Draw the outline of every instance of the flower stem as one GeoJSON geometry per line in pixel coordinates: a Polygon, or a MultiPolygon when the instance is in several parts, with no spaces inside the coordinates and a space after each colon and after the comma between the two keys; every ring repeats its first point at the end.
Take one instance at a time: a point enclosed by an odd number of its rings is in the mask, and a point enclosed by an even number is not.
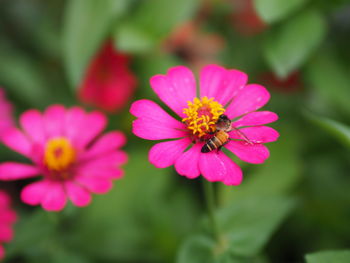
{"type": "Polygon", "coordinates": [[[212,230],[212,232],[214,239],[219,242],[220,240],[220,235],[218,226],[215,215],[215,203],[214,192],[213,183],[210,182],[204,179],[203,180],[203,185],[204,193],[207,205],[209,219],[212,230]]]}

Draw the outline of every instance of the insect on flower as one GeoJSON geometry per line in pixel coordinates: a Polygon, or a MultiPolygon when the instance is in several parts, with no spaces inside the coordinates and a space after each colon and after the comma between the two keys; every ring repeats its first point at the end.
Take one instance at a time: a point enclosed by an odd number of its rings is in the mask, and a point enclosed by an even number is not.
{"type": "Polygon", "coordinates": [[[220,181],[227,185],[239,185],[242,180],[242,172],[239,166],[222,151],[213,151],[223,147],[232,152],[243,161],[256,164],[263,163],[269,156],[269,149],[263,144],[277,140],[279,135],[277,131],[264,125],[278,120],[278,116],[274,113],[269,111],[256,111],[267,103],[270,97],[269,93],[263,86],[256,84],[247,84],[247,75],[239,70],[228,69],[215,65],[206,65],[200,72],[199,84],[200,88],[197,93],[195,77],[189,69],[183,66],[179,66],[169,69],[166,75],[156,75],[151,78],[150,83],[153,90],[166,105],[178,115],[178,119],[174,118],[155,103],[149,100],[140,100],[133,103],[130,112],[138,118],[133,123],[133,134],[148,140],[168,140],[154,144],[149,153],[149,161],[158,168],[163,168],[173,165],[178,173],[191,179],[195,178],[201,175],[209,181],[220,181]]]}
{"type": "MultiPolygon", "coordinates": [[[[220,115],[218,120],[215,125],[216,129],[216,130],[213,137],[206,141],[205,145],[202,147],[201,151],[202,153],[206,153],[214,150],[215,149],[220,150],[223,146],[229,142],[229,136],[228,132],[229,132],[236,128],[234,128],[231,121],[226,115],[222,114],[223,115],[220,115]]],[[[241,132],[237,129],[235,130],[241,135],[244,140],[250,144],[252,144],[252,142],[241,132]]]]}

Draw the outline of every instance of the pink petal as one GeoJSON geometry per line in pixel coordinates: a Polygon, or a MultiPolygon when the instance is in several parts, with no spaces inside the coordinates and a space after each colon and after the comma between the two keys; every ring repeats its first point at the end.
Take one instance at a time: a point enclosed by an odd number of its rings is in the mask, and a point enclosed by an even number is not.
{"type": "Polygon", "coordinates": [[[278,119],[278,115],[272,112],[268,111],[259,111],[257,112],[253,112],[249,113],[233,123],[233,126],[236,127],[251,126],[255,126],[267,124],[275,121],[278,119]]]}
{"type": "Polygon", "coordinates": [[[85,118],[86,114],[84,110],[79,107],[73,107],[69,109],[68,109],[66,113],[65,120],[65,126],[64,135],[68,137],[73,142],[76,138],[79,139],[85,123],[85,118]]]}
{"type": "Polygon", "coordinates": [[[3,242],[10,242],[13,238],[13,232],[12,227],[4,225],[0,225],[0,241],[3,242]]]}
{"type": "Polygon", "coordinates": [[[7,162],[0,164],[0,179],[8,181],[9,180],[14,180],[30,178],[40,174],[40,170],[36,167],[32,165],[22,164],[23,163],[10,162],[7,162]]]}
{"type": "Polygon", "coordinates": [[[151,149],[149,153],[149,160],[155,167],[160,168],[164,168],[170,166],[174,164],[176,160],[181,154],[189,145],[191,143],[190,139],[186,138],[178,140],[163,142],[155,144],[151,149]]]}
{"type": "Polygon", "coordinates": [[[80,132],[80,136],[75,137],[77,147],[79,148],[83,148],[101,133],[106,126],[107,122],[107,118],[102,113],[98,112],[92,112],[86,115],[84,125],[83,124],[82,129],[80,132]]]}
{"type": "Polygon", "coordinates": [[[193,100],[196,96],[196,82],[192,72],[187,68],[183,66],[178,66],[170,69],[167,73],[167,75],[157,75],[152,77],[150,81],[151,86],[156,94],[157,94],[162,101],[181,117],[184,117],[183,109],[187,107],[187,102],[193,100]]]}
{"type": "Polygon", "coordinates": [[[98,112],[85,113],[81,108],[77,107],[73,107],[68,110],[65,117],[65,127],[64,134],[70,139],[74,146],[78,149],[84,149],[88,143],[90,143],[105,127],[107,123],[107,119],[102,113],[98,112]]]}
{"type": "Polygon", "coordinates": [[[199,165],[201,173],[207,180],[212,182],[217,181],[221,181],[227,185],[239,185],[242,180],[242,172],[239,166],[235,163],[229,158],[221,151],[218,152],[215,151],[207,153],[201,153],[199,160],[199,165]]]}
{"type": "Polygon", "coordinates": [[[199,162],[199,158],[201,150],[203,144],[196,143],[189,150],[185,152],[178,158],[177,159],[175,163],[175,168],[177,172],[181,175],[185,176],[188,178],[193,179],[199,176],[200,174],[198,162],[199,162]]]}
{"type": "Polygon", "coordinates": [[[0,209],[5,207],[5,208],[9,206],[11,203],[11,201],[9,195],[5,192],[1,190],[0,191],[0,209]]]}
{"type": "Polygon", "coordinates": [[[152,140],[158,140],[176,138],[183,137],[188,134],[184,131],[186,128],[184,124],[176,120],[163,110],[160,106],[153,102],[148,100],[140,100],[133,103],[130,110],[131,114],[140,118],[133,122],[133,133],[138,136],[145,139],[152,140]]]}
{"type": "Polygon", "coordinates": [[[270,97],[269,93],[263,86],[255,84],[249,84],[243,88],[233,100],[226,110],[225,114],[227,114],[231,119],[256,110],[262,107],[269,101],[270,97]]]}
{"type": "Polygon", "coordinates": [[[94,193],[101,194],[107,193],[113,186],[111,180],[105,177],[99,176],[95,176],[90,173],[90,174],[81,175],[76,177],[76,182],[85,187],[90,191],[94,193]]]}
{"type": "Polygon", "coordinates": [[[106,133],[99,138],[94,143],[87,151],[81,154],[81,158],[84,159],[92,158],[95,156],[109,152],[121,147],[125,144],[126,140],[126,138],[124,134],[120,132],[116,131],[106,133]]]}
{"type": "Polygon", "coordinates": [[[253,143],[257,143],[257,144],[261,143],[265,143],[272,142],[277,140],[279,136],[278,132],[272,128],[265,126],[257,126],[253,127],[250,127],[239,129],[239,131],[233,130],[230,134],[230,138],[244,140],[243,134],[246,138],[247,138],[253,143]]]}
{"type": "Polygon", "coordinates": [[[49,191],[49,185],[48,181],[44,180],[32,183],[24,187],[21,192],[21,200],[25,203],[31,205],[36,205],[40,204],[47,191],[49,191]]]}
{"type": "Polygon", "coordinates": [[[12,224],[17,221],[17,216],[15,212],[11,210],[5,210],[7,211],[2,211],[0,214],[0,222],[8,224],[12,224]]]}
{"type": "Polygon", "coordinates": [[[43,197],[41,202],[43,209],[47,210],[48,211],[59,211],[63,209],[66,204],[67,200],[65,190],[64,192],[63,184],[60,182],[55,182],[51,181],[47,186],[47,190],[43,197]]]}
{"type": "Polygon", "coordinates": [[[82,170],[94,170],[92,169],[99,170],[104,169],[104,170],[112,168],[116,168],[122,164],[126,163],[128,158],[127,154],[123,151],[118,150],[116,151],[111,152],[103,154],[102,154],[95,158],[87,160],[84,160],[80,162],[78,167],[77,168],[78,173],[82,170]]]}
{"type": "Polygon", "coordinates": [[[45,141],[45,135],[44,130],[43,117],[41,113],[37,110],[32,109],[25,112],[21,115],[19,121],[23,130],[32,140],[33,141],[42,145],[44,145],[45,141]]]}
{"type": "Polygon", "coordinates": [[[95,166],[93,165],[80,167],[77,171],[77,174],[82,174],[80,175],[88,174],[86,175],[93,174],[94,176],[98,176],[103,177],[109,179],[119,179],[124,175],[124,171],[121,169],[116,165],[111,166],[109,163],[107,166],[95,166]]]}
{"type": "Polygon", "coordinates": [[[250,144],[246,142],[238,141],[230,141],[229,143],[224,146],[236,155],[242,160],[249,163],[259,164],[264,162],[269,156],[269,152],[268,148],[264,145],[262,144],[250,144]]]}
{"type": "Polygon", "coordinates": [[[22,132],[15,128],[8,128],[4,133],[2,138],[3,142],[6,146],[19,153],[29,158],[31,157],[32,151],[32,144],[30,141],[22,132]]]}
{"type": "Polygon", "coordinates": [[[62,105],[52,105],[46,109],[43,116],[44,126],[44,127],[46,138],[59,137],[63,135],[64,123],[66,110],[65,109],[62,105]]]}
{"type": "Polygon", "coordinates": [[[91,195],[87,190],[82,187],[78,185],[73,182],[66,182],[65,185],[66,191],[68,196],[73,203],[75,205],[79,207],[87,206],[91,201],[91,195]]]}
{"type": "Polygon", "coordinates": [[[227,104],[242,88],[246,85],[248,78],[246,74],[240,71],[236,70],[226,70],[225,68],[215,65],[208,65],[201,70],[200,77],[200,93],[201,97],[206,96],[209,98],[213,97],[217,101],[223,105],[227,104]]]}

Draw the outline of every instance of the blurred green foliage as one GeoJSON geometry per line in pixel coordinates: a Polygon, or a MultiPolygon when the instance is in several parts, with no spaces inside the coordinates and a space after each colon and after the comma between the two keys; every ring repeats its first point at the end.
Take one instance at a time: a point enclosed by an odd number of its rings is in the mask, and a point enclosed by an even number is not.
{"type": "Polygon", "coordinates": [[[350,251],[348,250],[346,251],[326,251],[310,254],[307,255],[306,258],[307,263],[328,263],[326,262],[339,263],[346,262],[350,261],[350,251]]]}
{"type": "MultiPolygon", "coordinates": [[[[149,86],[149,79],[153,74],[165,73],[170,66],[183,64],[194,68],[193,58],[204,59],[193,51],[205,44],[201,38],[194,48],[168,51],[165,44],[175,29],[189,21],[195,21],[198,28],[190,34],[215,34],[223,39],[225,47],[214,56],[217,63],[229,68],[237,68],[248,73],[250,82],[263,82],[271,92],[271,100],[266,108],[277,112],[281,119],[274,126],[281,134],[280,140],[270,145],[271,157],[263,164],[254,166],[241,163],[245,176],[242,185],[233,188],[215,183],[218,208],[216,212],[222,240],[218,242],[211,237],[200,181],[187,179],[177,175],[173,168],[156,169],[148,161],[147,153],[152,144],[130,134],[132,118],[127,108],[121,113],[109,115],[111,129],[119,129],[127,133],[130,162],[125,166],[125,177],[117,182],[109,194],[94,197],[92,204],[85,208],[68,207],[58,214],[44,212],[38,207],[28,207],[18,202],[18,194],[24,183],[3,184],[11,190],[20,217],[15,229],[15,239],[6,246],[7,262],[70,262],[74,263],[91,262],[240,262],[305,262],[304,257],[308,263],[321,262],[349,262],[349,252],[334,251],[350,247],[349,172],[350,118],[350,52],[350,1],[298,0],[256,0],[251,2],[265,24],[264,30],[256,34],[244,34],[236,28],[232,18],[239,10],[238,0],[216,1],[184,0],[64,0],[4,0],[0,12],[0,85],[4,87],[17,112],[30,108],[43,109],[52,103],[79,104],[76,93],[88,64],[103,42],[111,39],[117,49],[127,53],[132,57],[132,69],[138,79],[138,90],[133,99],[144,98],[158,100],[149,86]],[[284,82],[293,71],[300,75],[295,89],[287,93],[284,82]],[[267,72],[273,72],[280,84],[274,87],[260,76],[267,72]],[[313,253],[322,250],[333,251],[313,253]]],[[[1,160],[21,158],[1,148],[1,160]]]]}

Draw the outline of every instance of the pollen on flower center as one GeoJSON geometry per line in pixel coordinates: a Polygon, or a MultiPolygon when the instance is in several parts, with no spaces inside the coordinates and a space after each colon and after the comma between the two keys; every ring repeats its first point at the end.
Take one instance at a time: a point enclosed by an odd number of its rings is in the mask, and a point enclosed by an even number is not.
{"type": "Polygon", "coordinates": [[[68,139],[63,137],[58,137],[49,140],[46,144],[45,150],[44,161],[45,164],[50,171],[57,172],[63,172],[74,162],[76,158],[76,154],[74,149],[68,139]]]}
{"type": "Polygon", "coordinates": [[[209,99],[205,96],[200,99],[195,97],[193,101],[194,102],[188,101],[188,108],[183,109],[183,113],[188,116],[181,120],[186,124],[188,129],[190,130],[192,134],[200,138],[206,135],[210,132],[215,132],[215,125],[220,115],[226,111],[221,104],[216,101],[212,98],[209,99]]]}

